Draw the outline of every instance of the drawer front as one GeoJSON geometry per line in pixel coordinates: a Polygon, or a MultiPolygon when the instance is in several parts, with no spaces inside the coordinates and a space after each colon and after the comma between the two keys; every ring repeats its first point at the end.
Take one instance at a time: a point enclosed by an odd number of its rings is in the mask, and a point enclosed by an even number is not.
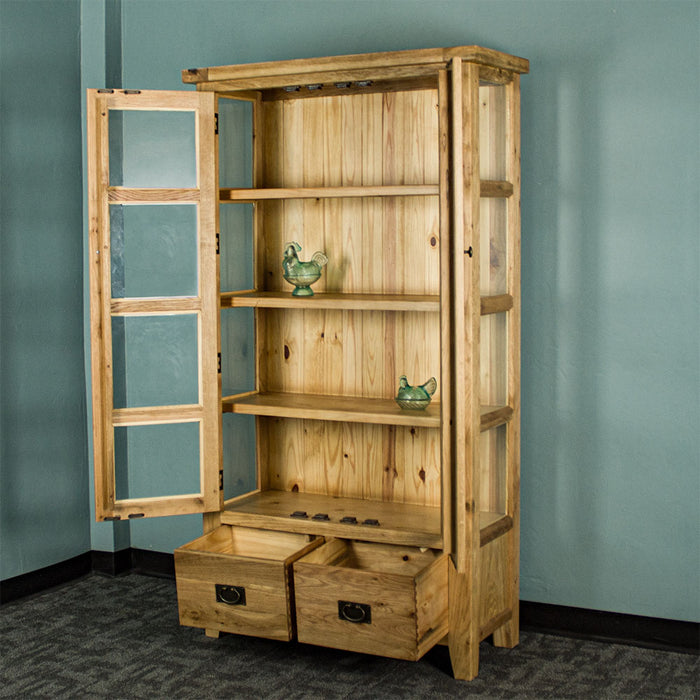
{"type": "Polygon", "coordinates": [[[321,539],[310,541],[308,536],[223,526],[175,551],[175,567],[180,621],[182,625],[288,641],[294,636],[294,611],[290,582],[292,561],[323,543],[321,539]]]}
{"type": "Polygon", "coordinates": [[[442,554],[417,575],[409,575],[367,570],[351,565],[333,566],[302,558],[294,564],[294,581],[298,640],[303,642],[360,652],[411,660],[417,660],[447,633],[447,559],[442,554]]]}
{"type": "Polygon", "coordinates": [[[257,561],[229,555],[205,554],[194,552],[176,552],[176,578],[180,623],[184,625],[257,636],[288,641],[292,635],[288,578],[284,563],[257,561]]]}

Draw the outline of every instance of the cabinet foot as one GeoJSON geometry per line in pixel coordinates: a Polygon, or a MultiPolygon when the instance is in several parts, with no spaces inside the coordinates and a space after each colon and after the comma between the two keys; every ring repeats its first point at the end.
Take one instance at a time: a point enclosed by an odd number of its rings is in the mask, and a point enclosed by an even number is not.
{"type": "Polygon", "coordinates": [[[512,618],[498,628],[493,633],[493,642],[496,647],[512,648],[518,645],[519,641],[519,623],[518,616],[514,615],[512,618]]]}
{"type": "Polygon", "coordinates": [[[449,624],[448,643],[453,674],[456,680],[472,680],[478,675],[479,665],[479,640],[472,622],[471,602],[469,594],[469,581],[466,575],[457,573],[451,561],[449,567],[449,624]]]}
{"type": "Polygon", "coordinates": [[[211,638],[218,639],[220,635],[220,634],[219,630],[206,628],[205,631],[206,636],[211,638]]]}
{"type": "Polygon", "coordinates": [[[479,668],[479,646],[470,644],[463,640],[454,639],[449,642],[450,659],[454,678],[458,680],[472,680],[477,677],[479,668]]]}

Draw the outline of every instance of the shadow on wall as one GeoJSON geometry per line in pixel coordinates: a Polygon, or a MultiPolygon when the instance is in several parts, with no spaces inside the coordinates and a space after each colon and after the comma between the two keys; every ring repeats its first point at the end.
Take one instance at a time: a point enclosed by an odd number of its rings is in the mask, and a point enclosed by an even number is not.
{"type": "Polygon", "coordinates": [[[549,581],[556,580],[559,589],[585,590],[584,598],[597,597],[596,559],[601,489],[605,487],[604,465],[596,436],[600,435],[600,355],[598,322],[601,314],[601,222],[599,218],[601,159],[600,128],[600,71],[595,56],[569,56],[570,69],[562,71],[560,64],[531,62],[538,75],[537,84],[547,90],[547,97],[524,90],[522,123],[532,125],[523,133],[523,339],[523,467],[522,544],[523,550],[522,599],[551,600],[549,581]],[[538,201],[536,221],[527,203],[538,201]],[[537,543],[548,541],[551,546],[544,550],[537,543]],[[537,134],[532,142],[525,141],[530,134],[537,134]],[[540,437],[536,442],[527,438],[534,434],[540,437]]]}

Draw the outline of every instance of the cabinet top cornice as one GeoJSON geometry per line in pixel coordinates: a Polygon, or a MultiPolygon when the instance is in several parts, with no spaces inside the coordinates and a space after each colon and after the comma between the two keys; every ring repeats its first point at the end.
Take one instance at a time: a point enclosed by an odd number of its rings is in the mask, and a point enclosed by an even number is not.
{"type": "Polygon", "coordinates": [[[210,88],[217,82],[224,88],[243,89],[261,87],[279,87],[295,82],[322,82],[326,80],[342,80],[345,75],[349,76],[359,75],[363,79],[367,76],[408,78],[423,76],[448,65],[453,58],[460,57],[463,61],[515,73],[526,73],[530,70],[528,60],[505,53],[477,46],[458,46],[454,47],[397,51],[287,60],[187,69],[182,71],[182,82],[210,88]]]}

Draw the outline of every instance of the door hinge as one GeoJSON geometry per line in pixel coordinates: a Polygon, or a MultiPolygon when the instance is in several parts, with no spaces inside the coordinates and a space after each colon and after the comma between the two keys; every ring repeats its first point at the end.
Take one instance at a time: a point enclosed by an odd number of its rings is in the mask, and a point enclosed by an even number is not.
{"type": "Polygon", "coordinates": [[[223,491],[224,486],[223,485],[223,470],[219,470],[219,490],[222,491],[223,491]]]}
{"type": "Polygon", "coordinates": [[[214,116],[215,118],[215,135],[218,135],[219,133],[219,114],[217,113],[216,112],[214,116]]]}
{"type": "Polygon", "coordinates": [[[221,366],[222,356],[220,352],[218,353],[217,354],[217,370],[220,375],[222,370],[221,366]]]}
{"type": "Polygon", "coordinates": [[[220,254],[220,233],[216,233],[216,253],[217,255],[220,254]]]}

